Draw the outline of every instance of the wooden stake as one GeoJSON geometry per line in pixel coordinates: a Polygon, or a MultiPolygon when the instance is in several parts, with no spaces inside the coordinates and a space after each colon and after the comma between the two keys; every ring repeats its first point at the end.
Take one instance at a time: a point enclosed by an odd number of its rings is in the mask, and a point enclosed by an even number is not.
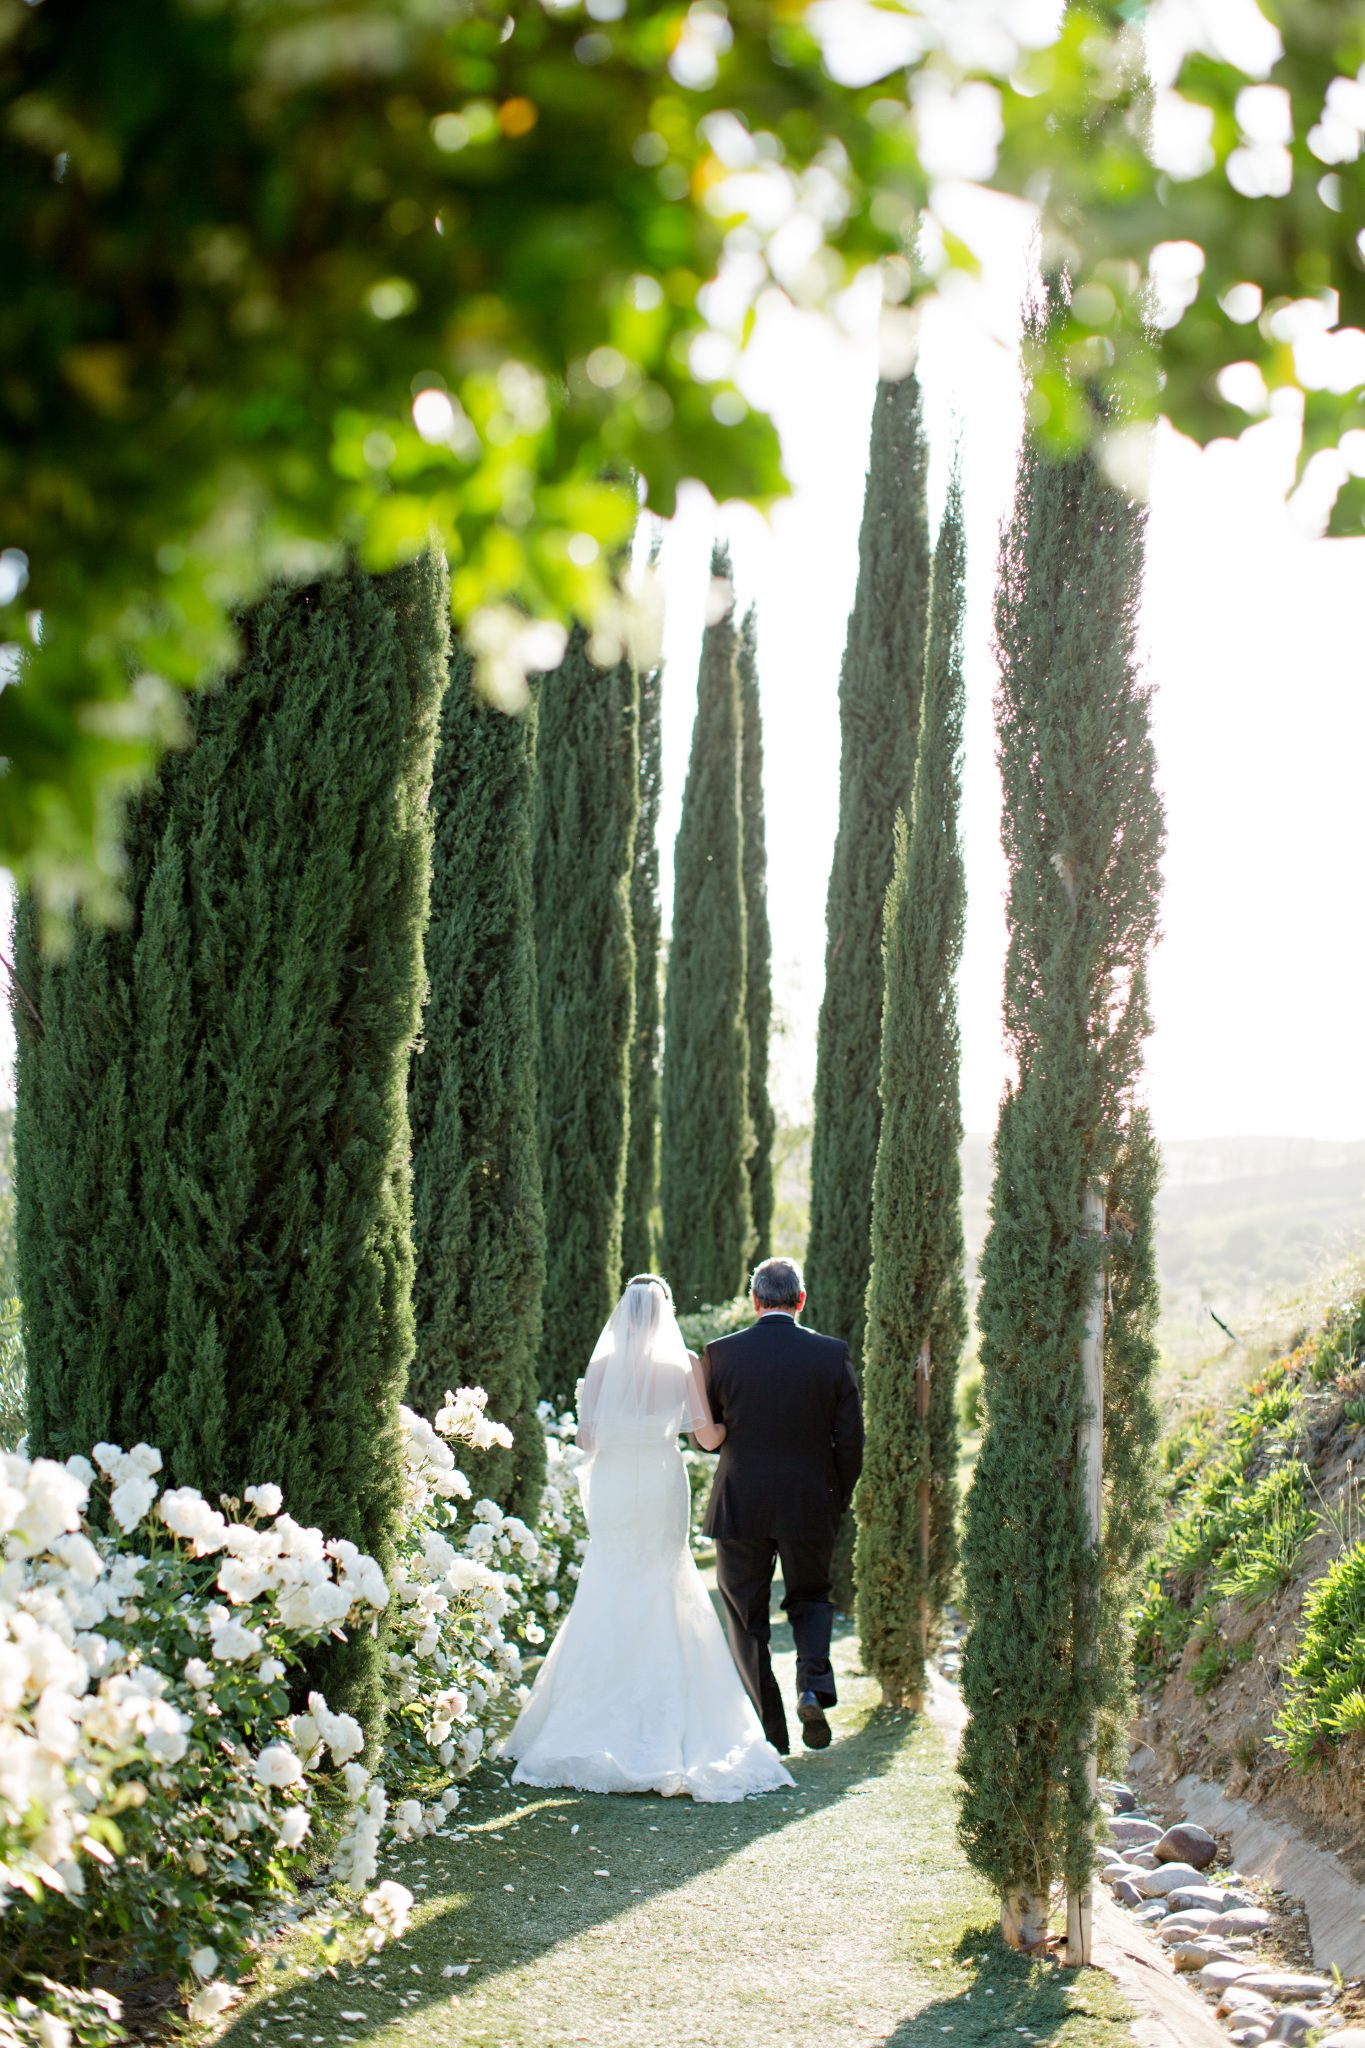
{"type": "MultiPolygon", "coordinates": [[[[1077,1427],[1076,1458],[1084,1490],[1088,1545],[1093,1551],[1099,1549],[1102,1529],[1105,1269],[1103,1259],[1096,1264],[1081,1351],[1083,1413],[1077,1427]]],[[[1083,1892],[1068,1894],[1065,1962],[1074,1968],[1091,1962],[1093,1877],[1088,1871],[1083,1892]]],[[[1105,1228],[1104,1200],[1098,1187],[1091,1183],[1084,1191],[1083,1222],[1087,1235],[1102,1240],[1105,1228]]],[[[1083,1766],[1089,1798],[1093,1802],[1097,1793],[1096,1730],[1092,1719],[1086,1733],[1083,1766]]],[[[1077,1655],[1082,1666],[1093,1664],[1097,1649],[1093,1641],[1081,1644],[1077,1655]]]]}

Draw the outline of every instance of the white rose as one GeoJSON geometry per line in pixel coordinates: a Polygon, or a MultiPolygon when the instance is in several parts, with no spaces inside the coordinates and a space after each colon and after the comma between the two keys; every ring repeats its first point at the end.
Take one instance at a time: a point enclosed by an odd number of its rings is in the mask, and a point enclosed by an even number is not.
{"type": "MultiPolygon", "coordinates": [[[[28,1550],[35,1552],[47,1549],[60,1535],[78,1530],[88,1493],[86,1485],[54,1460],[39,1458],[32,1462],[21,1485],[25,1498],[14,1525],[28,1550]]],[[[23,1461],[16,1459],[11,1462],[22,1469],[23,1461]]]]}
{"type": "Polygon", "coordinates": [[[245,1662],[258,1654],[264,1646],[264,1639],[261,1634],[234,1621],[229,1620],[212,1627],[211,1646],[214,1657],[225,1662],[245,1662]]]}
{"type": "Polygon", "coordinates": [[[124,1532],[131,1532],[145,1516],[157,1497],[157,1486],[151,1477],[139,1473],[122,1480],[114,1489],[110,1498],[110,1510],[124,1532]]]}
{"type": "Polygon", "coordinates": [[[138,1443],[126,1455],[126,1463],[134,1472],[146,1478],[162,1470],[163,1459],[159,1450],[144,1443],[138,1443]]]}
{"type": "Polygon", "coordinates": [[[218,1954],[211,1946],[205,1945],[192,1952],[189,1957],[190,1968],[203,1982],[211,1978],[218,1965],[218,1954]]]}
{"type": "Polygon", "coordinates": [[[59,1558],[79,1585],[86,1588],[93,1586],[104,1574],[104,1562],[98,1550],[83,1533],[78,1531],[58,1537],[51,1545],[52,1553],[59,1558]]]}
{"type": "Polygon", "coordinates": [[[71,2048],[73,2037],[72,2029],[69,2023],[59,2016],[46,2012],[38,2012],[36,2018],[37,2037],[42,2048],[71,2048]]]}
{"type": "Polygon", "coordinates": [[[257,1486],[250,1486],[245,1489],[245,1499],[253,1505],[261,1516],[269,1518],[278,1514],[282,1506],[283,1496],[282,1489],[275,1483],[268,1483],[257,1486]]]}
{"type": "Polygon", "coordinates": [[[210,1666],[202,1659],[196,1657],[187,1660],[184,1669],[185,1679],[194,1689],[200,1691],[208,1689],[212,1685],[214,1675],[210,1666]]]}
{"type": "Polygon", "coordinates": [[[260,1563],[230,1556],[224,1562],[218,1574],[217,1585],[234,1603],[243,1604],[253,1601],[270,1586],[271,1578],[268,1568],[260,1563]]]}
{"type": "Polygon", "coordinates": [[[205,1985],[189,2000],[188,2015],[191,2021],[199,2025],[208,2025],[221,2014],[236,1998],[237,1992],[220,1980],[205,1985]]]}
{"type": "Polygon", "coordinates": [[[286,1744],[277,1742],[268,1746],[256,1758],[253,1769],[254,1778],[259,1785],[275,1789],[282,1789],[298,1783],[304,1775],[304,1767],[298,1755],[286,1744]]]}
{"type": "Polygon", "coordinates": [[[273,1657],[265,1657],[261,1662],[258,1668],[258,1676],[264,1683],[271,1684],[284,1676],[286,1668],[283,1662],[273,1657]]]}
{"type": "Polygon", "coordinates": [[[423,1818],[421,1803],[415,1799],[406,1799],[399,1803],[392,1815],[392,1824],[399,1840],[408,1840],[421,1831],[423,1818]]]}
{"type": "Polygon", "coordinates": [[[392,1880],[386,1880],[362,1899],[362,1910],[388,1938],[399,1939],[407,1932],[415,1898],[407,1888],[392,1880]]]}
{"type": "Polygon", "coordinates": [[[226,1519],[205,1501],[196,1488],[184,1487],[167,1490],[163,1495],[157,1512],[172,1533],[190,1542],[196,1556],[208,1555],[224,1548],[228,1533],[226,1519]]]}
{"type": "Polygon", "coordinates": [[[352,1762],[346,1765],[342,1773],[342,1782],[348,1800],[355,1802],[362,1798],[370,1782],[370,1773],[363,1765],[352,1762]]]}
{"type": "Polygon", "coordinates": [[[309,1833],[310,1821],[308,1813],[301,1807],[292,1807],[284,1816],[279,1828],[279,1840],[286,1849],[296,1849],[309,1833]]]}

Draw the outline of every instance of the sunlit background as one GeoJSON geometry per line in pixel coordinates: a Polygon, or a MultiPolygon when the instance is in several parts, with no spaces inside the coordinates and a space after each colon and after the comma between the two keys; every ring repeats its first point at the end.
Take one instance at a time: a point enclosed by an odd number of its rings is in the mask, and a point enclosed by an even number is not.
{"type": "MultiPolygon", "coordinates": [[[[1363,840],[1357,784],[1365,737],[1359,646],[1365,595],[1365,542],[1317,541],[1306,530],[1312,507],[1285,508],[1295,430],[1272,419],[1242,441],[1204,451],[1168,432],[1159,437],[1153,464],[1144,640],[1169,832],[1163,941],[1156,956],[1149,1100],[1163,1137],[1246,1134],[1365,1139],[1365,954],[1352,936],[1363,840]]],[[[758,603],[775,986],[782,1030],[773,1050],[778,1097],[789,1118],[808,1115],[823,972],[825,889],[838,812],[838,670],[856,573],[857,535],[877,364],[876,305],[870,294],[843,307],[847,333],[775,306],[759,328],[744,377],[749,395],[776,415],[794,491],[766,522],[752,510],[690,498],[667,534],[660,564],[666,585],[665,799],[662,833],[665,886],[686,768],[712,534],[730,539],[740,601],[758,603]]],[[[962,436],[969,554],[965,827],[970,903],[961,993],[964,1116],[969,1131],[992,1128],[1005,1069],[999,1022],[1005,929],[991,702],[993,576],[997,534],[1009,507],[1022,411],[1013,341],[1025,274],[1028,225],[1001,201],[997,263],[957,309],[933,308],[922,335],[919,361],[933,446],[932,509],[936,519],[956,435],[962,436]]]]}

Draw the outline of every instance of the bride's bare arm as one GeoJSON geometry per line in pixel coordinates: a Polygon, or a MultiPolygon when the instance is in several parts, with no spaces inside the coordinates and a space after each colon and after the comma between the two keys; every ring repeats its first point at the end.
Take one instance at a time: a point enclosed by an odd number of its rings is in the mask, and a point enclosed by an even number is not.
{"type": "Polygon", "coordinates": [[[726,1439],[727,1431],[724,1423],[717,1423],[712,1419],[705,1356],[700,1359],[689,1352],[690,1365],[694,1394],[695,1409],[697,1418],[689,1432],[701,1448],[707,1451],[717,1451],[726,1439]]]}

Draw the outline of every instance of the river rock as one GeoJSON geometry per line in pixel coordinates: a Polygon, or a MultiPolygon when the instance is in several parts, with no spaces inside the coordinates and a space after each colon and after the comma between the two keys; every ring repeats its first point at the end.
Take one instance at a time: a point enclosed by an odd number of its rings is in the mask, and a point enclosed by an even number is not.
{"type": "Polygon", "coordinates": [[[1266,2023],[1262,2020],[1250,2020],[1231,2029],[1229,2033],[1229,2041],[1237,2048],[1258,2048],[1267,2040],[1268,2030],[1266,2023]]]}
{"type": "Polygon", "coordinates": [[[1100,1788],[1110,1800],[1115,1814],[1131,1813],[1136,1807],[1138,1802],[1135,1794],[1131,1788],[1119,1782],[1110,1780],[1100,1780],[1100,1788]]]}
{"type": "Polygon", "coordinates": [[[1268,2030],[1276,2015],[1276,2009],[1272,2001],[1255,1992],[1247,1991],[1237,1982],[1227,1987],[1217,2002],[1216,2010],[1219,2016],[1225,2016],[1231,2024],[1242,2018],[1260,2019],[1268,2030]]]}
{"type": "Polygon", "coordinates": [[[1333,2032],[1322,2039],[1317,2048],[1365,2048],[1365,2028],[1348,2027],[1333,2032]]]}
{"type": "Polygon", "coordinates": [[[1155,1854],[1161,1863],[1186,1863],[1201,1871],[1208,1868],[1217,1859],[1217,1844],[1213,1835],[1199,1825],[1187,1821],[1175,1824],[1161,1835],[1155,1846],[1155,1854]]]}
{"type": "Polygon", "coordinates": [[[1113,1842],[1122,1848],[1141,1848],[1157,1844],[1162,1838],[1162,1830],[1156,1823],[1133,1816],[1117,1816],[1109,1823],[1108,1833],[1113,1842]]]}
{"type": "Polygon", "coordinates": [[[1135,1880],[1139,1873],[1125,1860],[1116,1858],[1103,1866],[1097,1873],[1102,1883],[1112,1886],[1123,1880],[1135,1880]]]}
{"type": "MultiPolygon", "coordinates": [[[[1163,1897],[1168,1898],[1193,1884],[1197,1884],[1199,1874],[1189,1864],[1167,1863],[1144,1871],[1135,1881],[1145,1897],[1163,1897]]],[[[1191,1905],[1201,1906],[1208,1904],[1215,1910],[1221,1910],[1223,1905],[1221,1894],[1216,1902],[1201,1899],[1189,1901],[1191,1905]]]]}
{"type": "Polygon", "coordinates": [[[1208,1964],[1200,1973],[1200,1983],[1205,1990],[1220,1997],[1232,1984],[1239,1984],[1254,1974],[1254,1966],[1239,1960],[1220,1960],[1208,1964]]]}
{"type": "Polygon", "coordinates": [[[1247,1989],[1255,1990],[1278,2003],[1291,2004],[1299,2000],[1330,1996],[1334,1988],[1330,1979],[1306,1973],[1253,1970],[1241,1979],[1247,1989]]]}
{"type": "Polygon", "coordinates": [[[1264,1931],[1271,1923],[1272,1916],[1266,1909],[1258,1907],[1242,1907],[1218,1913],[1208,1931],[1220,1935],[1252,1935],[1264,1931]]]}
{"type": "Polygon", "coordinates": [[[1169,1910],[1164,1899],[1155,1899],[1144,1902],[1136,1913],[1134,1918],[1140,1923],[1146,1925],[1157,1925],[1164,1920],[1169,1910]]]}
{"type": "Polygon", "coordinates": [[[1202,1935],[1207,1932],[1209,1924],[1216,1916],[1207,1911],[1170,1913],[1161,1924],[1159,1930],[1160,1939],[1167,1943],[1189,1936],[1202,1935]]]}
{"type": "Polygon", "coordinates": [[[1153,1850],[1148,1848],[1136,1848],[1126,1852],[1126,1859],[1140,1869],[1149,1871],[1158,1867],[1157,1859],[1153,1850]]]}
{"type": "Polygon", "coordinates": [[[1176,1941],[1171,1950],[1171,1959],[1176,1970],[1183,1973],[1201,1970],[1216,1960],[1227,1958],[1219,1942],[1186,1937],[1176,1941]]]}
{"type": "MultiPolygon", "coordinates": [[[[1210,1909],[1222,1913],[1253,1905],[1254,1901],[1249,1894],[1220,1886],[1203,1884],[1183,1886],[1167,1894],[1172,1910],[1210,1909]]],[[[1163,1866],[1170,1869],[1179,1866],[1163,1866]]]]}
{"type": "Polygon", "coordinates": [[[1297,2044],[1302,2042],[1310,2031],[1320,2024],[1321,2015],[1297,2006],[1288,2006],[1280,2011],[1270,2029],[1268,2039],[1276,2043],[1297,2044]]]}
{"type": "Polygon", "coordinates": [[[1111,1888],[1113,1897],[1116,1903],[1127,1908],[1137,1907],[1141,1904],[1142,1896],[1134,1882],[1126,1876],[1115,1881],[1111,1888]]]}

